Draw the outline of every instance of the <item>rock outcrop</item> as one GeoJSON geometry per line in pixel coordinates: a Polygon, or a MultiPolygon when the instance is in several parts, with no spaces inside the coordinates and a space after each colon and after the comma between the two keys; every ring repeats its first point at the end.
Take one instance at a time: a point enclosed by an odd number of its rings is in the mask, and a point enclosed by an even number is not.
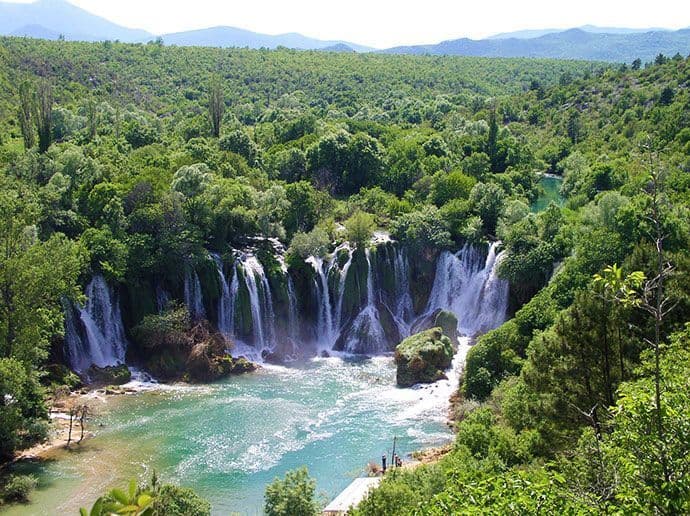
{"type": "Polygon", "coordinates": [[[420,383],[432,383],[446,377],[444,371],[451,366],[454,350],[450,338],[443,333],[442,327],[436,327],[408,337],[396,347],[395,360],[397,367],[397,384],[402,387],[408,387],[420,383]]]}

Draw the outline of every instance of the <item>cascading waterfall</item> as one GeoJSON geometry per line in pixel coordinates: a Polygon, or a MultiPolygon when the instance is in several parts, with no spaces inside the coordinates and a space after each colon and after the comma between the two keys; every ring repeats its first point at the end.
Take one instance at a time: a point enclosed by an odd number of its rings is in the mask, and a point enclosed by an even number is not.
{"type": "Polygon", "coordinates": [[[272,297],[269,283],[262,265],[254,255],[247,255],[240,258],[244,269],[244,275],[249,297],[255,347],[270,350],[275,348],[275,318],[272,297]]]}
{"type": "Polygon", "coordinates": [[[292,278],[286,272],[287,278],[288,308],[288,338],[293,349],[294,353],[297,348],[299,336],[299,321],[297,305],[297,298],[292,278]]]}
{"type": "Polygon", "coordinates": [[[352,250],[347,246],[348,254],[348,259],[340,272],[338,288],[338,295],[336,309],[336,327],[339,333],[341,329],[342,323],[342,313],[343,301],[345,290],[345,284],[348,272],[352,263],[353,255],[352,250]]]}
{"type": "Polygon", "coordinates": [[[307,262],[311,264],[317,275],[315,282],[315,287],[318,309],[315,332],[319,347],[331,348],[339,336],[342,328],[342,322],[343,300],[345,292],[345,284],[352,261],[353,255],[352,251],[347,244],[343,244],[337,248],[327,261],[320,257],[308,257],[307,262]],[[340,269],[338,275],[337,292],[331,293],[329,278],[337,263],[337,256],[343,250],[347,250],[348,254],[347,260],[340,269]]]}
{"type": "Polygon", "coordinates": [[[216,266],[218,276],[221,287],[221,296],[218,305],[218,330],[226,336],[232,335],[233,331],[233,324],[234,300],[230,293],[230,289],[223,270],[223,264],[220,256],[216,254],[211,254],[216,266]]]}
{"type": "Polygon", "coordinates": [[[395,246],[393,266],[395,285],[393,313],[394,318],[402,337],[410,336],[410,324],[414,317],[414,311],[410,285],[409,263],[406,252],[402,249],[395,246]]]}
{"type": "Polygon", "coordinates": [[[352,324],[352,329],[343,349],[347,353],[359,354],[366,353],[381,353],[387,351],[386,346],[386,336],[380,320],[380,315],[376,303],[374,288],[374,274],[369,250],[367,249],[365,253],[368,267],[367,272],[367,304],[361,311],[354,320],[352,324]]]}
{"type": "Polygon", "coordinates": [[[316,285],[316,293],[318,309],[316,325],[316,336],[320,344],[332,345],[335,339],[334,335],[336,330],[334,327],[330,298],[331,298],[328,280],[327,273],[324,269],[324,263],[322,258],[312,256],[307,259],[314,269],[317,274],[316,285]]]}
{"type": "Polygon", "coordinates": [[[233,277],[230,283],[229,292],[229,300],[227,303],[227,308],[228,330],[227,336],[230,337],[235,335],[235,310],[236,302],[239,290],[239,275],[236,263],[233,270],[233,277]]]}
{"type": "Polygon", "coordinates": [[[457,253],[443,252],[438,260],[435,278],[426,312],[430,313],[438,309],[452,311],[458,318],[460,332],[470,336],[492,329],[504,322],[507,312],[509,283],[497,277],[497,269],[503,255],[495,253],[500,243],[496,242],[491,244],[486,258],[472,245],[466,245],[457,253]]]}
{"type": "Polygon", "coordinates": [[[67,355],[73,369],[78,372],[84,372],[92,365],[102,367],[124,364],[127,344],[119,303],[116,294],[101,275],[95,275],[86,288],[87,301],[85,306],[80,308],[67,307],[65,326],[65,339],[67,355]]]}
{"type": "Polygon", "coordinates": [[[193,319],[200,319],[205,317],[205,312],[200,281],[198,275],[194,269],[187,268],[185,272],[184,285],[184,291],[185,303],[193,319]]]}

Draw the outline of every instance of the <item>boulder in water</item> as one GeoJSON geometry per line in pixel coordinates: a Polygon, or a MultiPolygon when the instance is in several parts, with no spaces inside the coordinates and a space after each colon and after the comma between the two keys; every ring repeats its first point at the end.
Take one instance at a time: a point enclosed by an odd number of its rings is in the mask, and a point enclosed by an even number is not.
{"type": "Polygon", "coordinates": [[[397,367],[397,384],[402,387],[408,387],[420,383],[432,383],[446,377],[444,371],[451,366],[454,351],[449,337],[445,335],[440,327],[436,327],[411,336],[402,341],[397,347],[395,353],[395,360],[397,367]]]}
{"type": "Polygon", "coordinates": [[[100,367],[93,365],[88,369],[86,375],[89,379],[91,383],[102,385],[121,385],[131,381],[131,373],[129,369],[126,365],[122,364],[123,365],[100,367]]]}

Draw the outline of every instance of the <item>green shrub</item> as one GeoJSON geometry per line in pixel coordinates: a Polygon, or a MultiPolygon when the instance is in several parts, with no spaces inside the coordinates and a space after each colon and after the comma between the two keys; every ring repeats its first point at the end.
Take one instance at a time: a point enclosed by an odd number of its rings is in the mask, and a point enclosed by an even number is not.
{"type": "Polygon", "coordinates": [[[313,516],[319,514],[320,508],[315,499],[316,482],[309,477],[306,467],[288,472],[284,479],[277,478],[266,487],[264,512],[268,516],[313,516]]]}
{"type": "Polygon", "coordinates": [[[38,481],[36,477],[32,475],[10,475],[5,483],[0,488],[0,498],[6,503],[23,503],[28,502],[30,493],[36,488],[38,481]]]}
{"type": "Polygon", "coordinates": [[[163,485],[159,490],[155,497],[152,505],[153,513],[158,516],[205,516],[210,515],[211,511],[210,503],[200,497],[192,490],[188,488],[179,487],[172,485],[163,485]]]}

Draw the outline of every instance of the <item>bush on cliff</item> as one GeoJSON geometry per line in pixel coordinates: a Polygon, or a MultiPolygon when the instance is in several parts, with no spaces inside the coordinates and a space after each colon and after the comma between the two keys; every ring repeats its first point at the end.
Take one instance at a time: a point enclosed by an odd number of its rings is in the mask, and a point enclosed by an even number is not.
{"type": "Polygon", "coordinates": [[[213,330],[206,321],[193,324],[186,307],[174,304],[161,314],[148,315],[133,331],[134,338],[143,349],[147,349],[147,368],[156,376],[162,379],[184,378],[191,381],[212,381],[234,373],[239,373],[254,370],[254,365],[243,359],[234,359],[226,353],[232,344],[221,334],[213,330]]]}

